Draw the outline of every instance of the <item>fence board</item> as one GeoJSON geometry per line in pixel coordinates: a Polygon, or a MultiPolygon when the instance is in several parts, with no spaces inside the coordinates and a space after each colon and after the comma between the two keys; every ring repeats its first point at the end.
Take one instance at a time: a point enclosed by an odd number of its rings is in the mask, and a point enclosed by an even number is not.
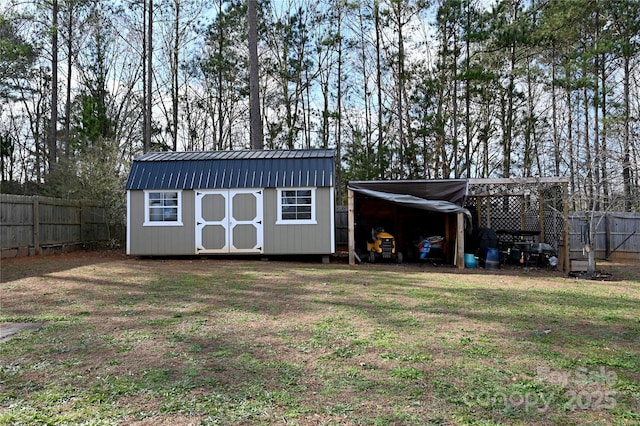
{"type": "Polygon", "coordinates": [[[96,242],[108,240],[109,232],[105,209],[95,203],[35,196],[24,196],[4,194],[0,194],[0,248],[4,254],[6,249],[29,254],[33,249],[37,255],[44,246],[61,246],[96,242]]]}
{"type": "MultiPolygon", "coordinates": [[[[640,253],[640,213],[614,212],[595,212],[592,216],[596,226],[595,242],[592,242],[592,248],[595,249],[597,259],[605,259],[615,253],[636,255],[640,253]]],[[[573,212],[569,215],[571,255],[571,259],[585,259],[587,254],[583,252],[584,244],[582,234],[587,231],[586,226],[585,215],[592,213],[578,212],[573,212]]]]}
{"type": "Polygon", "coordinates": [[[336,206],[335,213],[335,233],[336,245],[341,248],[348,244],[348,211],[347,206],[336,206]]]}

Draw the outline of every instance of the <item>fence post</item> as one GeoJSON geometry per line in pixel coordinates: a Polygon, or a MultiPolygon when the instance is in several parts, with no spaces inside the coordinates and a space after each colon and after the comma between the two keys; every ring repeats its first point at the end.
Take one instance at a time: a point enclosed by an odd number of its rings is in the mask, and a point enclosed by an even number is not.
{"type": "Polygon", "coordinates": [[[538,225],[540,230],[539,238],[539,242],[543,243],[546,242],[545,227],[545,204],[544,195],[542,189],[539,189],[537,194],[538,198],[539,210],[538,214],[539,216],[539,221],[538,225]]]}
{"type": "Polygon", "coordinates": [[[39,197],[34,195],[32,199],[33,215],[33,237],[34,251],[35,255],[41,255],[40,241],[39,206],[39,197]]]}
{"type": "Polygon", "coordinates": [[[84,221],[86,216],[85,211],[85,204],[83,200],[79,200],[80,220],[80,232],[79,230],[80,236],[80,241],[83,245],[85,243],[84,228],[85,230],[84,221]]]}
{"type": "Polygon", "coordinates": [[[465,249],[465,244],[464,237],[465,239],[464,230],[464,214],[461,212],[457,212],[457,221],[456,250],[455,257],[456,255],[455,263],[458,269],[465,269],[464,255],[465,249]]]}
{"type": "Polygon", "coordinates": [[[605,259],[609,259],[610,253],[611,255],[611,237],[610,222],[610,218],[609,214],[605,210],[604,215],[605,238],[605,259]]]}
{"type": "Polygon", "coordinates": [[[522,196],[518,196],[517,198],[520,202],[520,229],[522,230],[526,230],[526,217],[525,215],[526,211],[525,200],[526,202],[525,197],[523,194],[522,196]]]}
{"type": "Polygon", "coordinates": [[[564,225],[563,232],[564,248],[564,252],[562,256],[562,262],[563,268],[561,269],[565,272],[569,272],[571,270],[570,259],[570,253],[571,245],[570,247],[569,224],[569,204],[568,185],[568,181],[562,184],[563,190],[562,198],[563,200],[563,219],[564,225]]]}

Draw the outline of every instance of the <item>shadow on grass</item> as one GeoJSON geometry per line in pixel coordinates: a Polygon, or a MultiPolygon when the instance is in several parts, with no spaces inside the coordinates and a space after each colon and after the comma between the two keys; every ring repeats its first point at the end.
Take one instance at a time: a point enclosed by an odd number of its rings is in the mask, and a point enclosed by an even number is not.
{"type": "MultiPolygon", "coordinates": [[[[523,340],[536,363],[546,361],[560,365],[604,365],[615,369],[617,373],[638,377],[640,366],[637,286],[627,295],[624,283],[585,283],[583,288],[575,284],[531,277],[519,288],[495,279],[509,275],[458,273],[449,269],[432,274],[406,267],[354,268],[331,265],[201,259],[119,259],[107,265],[88,259],[80,270],[81,262],[42,269],[29,276],[49,279],[11,285],[18,290],[6,293],[4,315],[59,315],[64,319],[30,338],[20,339],[12,349],[0,348],[9,365],[48,362],[49,376],[42,383],[57,381],[108,401],[148,394],[162,401],[160,411],[175,403],[175,411],[186,411],[202,403],[206,394],[231,394],[236,402],[261,400],[260,410],[288,404],[295,409],[316,410],[348,395],[407,406],[429,386],[437,387],[425,370],[452,386],[440,393],[474,390],[473,378],[453,377],[467,361],[490,368],[495,357],[510,361],[522,356],[523,340]],[[448,343],[426,333],[451,333],[448,343]],[[391,381],[396,395],[386,396],[383,392],[391,381]],[[493,343],[502,346],[496,350],[482,351],[493,343]],[[172,402],[173,395],[194,394],[172,402]],[[427,349],[437,356],[421,356],[427,349]],[[449,352],[438,346],[450,344],[449,352]],[[615,285],[615,291],[600,286],[615,285]],[[308,399],[312,408],[302,407],[308,399]],[[473,339],[485,338],[481,345],[473,339]]],[[[13,394],[28,400],[31,396],[17,377],[11,385],[13,394]]],[[[509,372],[489,373],[499,388],[509,372]]],[[[487,409],[478,418],[500,419],[487,409]]],[[[451,407],[441,401],[436,401],[444,414],[451,407]]],[[[32,366],[24,380],[35,380],[32,366]]],[[[364,420],[379,413],[359,413],[364,420]]]]}
{"type": "Polygon", "coordinates": [[[3,258],[0,262],[0,283],[6,283],[25,278],[44,276],[52,273],[64,271],[93,264],[97,265],[127,259],[123,251],[108,250],[110,251],[76,251],[65,253],[60,253],[42,256],[36,256],[9,258],[3,258]]]}
{"type": "Polygon", "coordinates": [[[50,302],[56,310],[62,304],[84,313],[90,306],[91,316],[103,315],[106,320],[126,314],[146,315],[154,317],[173,317],[184,305],[195,311],[212,313],[220,309],[232,309],[254,315],[287,316],[310,311],[322,312],[337,307],[366,317],[381,326],[401,329],[403,324],[399,319],[411,312],[439,316],[446,322],[462,319],[485,324],[500,324],[512,332],[513,338],[565,346],[600,345],[637,341],[639,333],[638,299],[627,295],[589,294],[587,281],[584,291],[562,288],[562,282],[554,288],[541,288],[534,280],[522,289],[505,286],[495,282],[495,278],[503,275],[473,275],[477,283],[457,286],[456,280],[464,280],[468,273],[456,275],[455,270],[436,270],[448,277],[440,282],[429,279],[431,275],[405,268],[391,270],[374,268],[356,269],[315,264],[296,264],[271,262],[200,259],[165,259],[141,260],[94,256],[88,258],[76,257],[58,262],[47,261],[48,268],[25,268],[26,264],[2,266],[20,268],[7,278],[29,274],[50,279],[52,284],[58,282],[74,282],[60,296],[55,289],[43,295],[26,293],[15,296],[14,306],[29,306],[34,297],[43,309],[50,302]],[[94,265],[100,268],[99,274],[64,273],[69,269],[94,265]],[[581,344],[572,334],[583,339],[581,344]],[[113,261],[114,267],[105,264],[113,261]]]}

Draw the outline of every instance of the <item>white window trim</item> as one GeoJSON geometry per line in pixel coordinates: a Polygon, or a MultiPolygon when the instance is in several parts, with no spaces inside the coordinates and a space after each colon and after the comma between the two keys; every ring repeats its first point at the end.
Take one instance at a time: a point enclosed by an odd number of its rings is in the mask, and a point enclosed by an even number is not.
{"type": "Polygon", "coordinates": [[[287,225],[310,224],[317,224],[316,217],[316,212],[317,208],[316,203],[316,192],[317,188],[313,187],[293,187],[291,188],[279,188],[277,191],[277,218],[276,225],[287,225]],[[311,219],[298,220],[282,219],[282,191],[290,191],[292,190],[311,190],[311,219]]]}
{"type": "Polygon", "coordinates": [[[183,226],[182,215],[182,190],[144,190],[144,212],[145,218],[143,226],[183,226]],[[178,197],[177,214],[177,221],[151,221],[149,217],[149,193],[163,193],[165,192],[176,192],[178,197]]]}

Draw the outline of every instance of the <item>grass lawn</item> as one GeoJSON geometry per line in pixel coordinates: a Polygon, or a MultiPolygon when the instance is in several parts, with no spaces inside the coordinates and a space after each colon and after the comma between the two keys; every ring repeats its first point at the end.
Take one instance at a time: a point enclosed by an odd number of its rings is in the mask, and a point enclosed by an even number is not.
{"type": "Polygon", "coordinates": [[[165,424],[326,425],[529,424],[640,424],[640,268],[608,264],[614,279],[601,282],[568,278],[557,272],[533,270],[465,270],[407,265],[358,265],[226,259],[136,259],[112,253],[80,253],[1,261],[0,322],[30,322],[40,326],[0,343],[0,424],[165,424]]]}

